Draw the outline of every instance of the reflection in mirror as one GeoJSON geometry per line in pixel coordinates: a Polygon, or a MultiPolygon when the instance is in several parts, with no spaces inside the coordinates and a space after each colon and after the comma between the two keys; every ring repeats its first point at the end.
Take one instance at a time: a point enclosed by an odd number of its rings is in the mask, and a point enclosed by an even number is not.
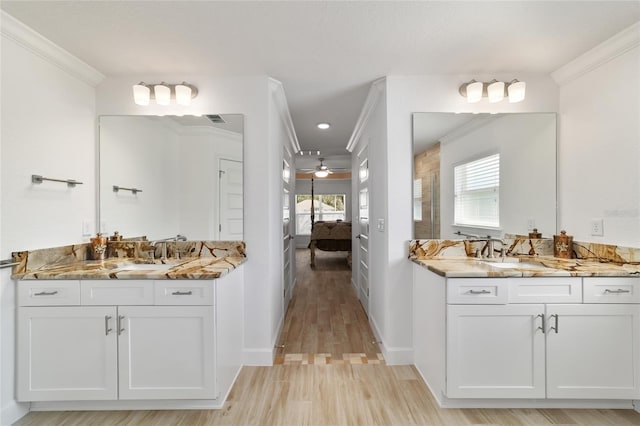
{"type": "Polygon", "coordinates": [[[190,240],[243,240],[243,228],[242,164],[243,158],[243,116],[239,114],[194,116],[103,116],[99,118],[99,151],[100,219],[102,233],[113,234],[116,230],[125,238],[146,236],[150,241],[183,235],[190,240]]]}
{"type": "Polygon", "coordinates": [[[440,113],[414,113],[413,120],[414,188],[413,196],[414,239],[446,238],[460,238],[455,232],[502,238],[506,235],[526,235],[535,227],[547,238],[556,232],[556,113],[468,114],[440,113]]]}

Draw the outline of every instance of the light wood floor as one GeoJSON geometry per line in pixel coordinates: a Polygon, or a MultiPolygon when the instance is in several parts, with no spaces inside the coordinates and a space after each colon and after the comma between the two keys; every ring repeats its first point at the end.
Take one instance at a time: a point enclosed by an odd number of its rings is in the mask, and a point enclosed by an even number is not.
{"type": "MultiPolygon", "coordinates": [[[[218,410],[84,412],[32,412],[16,424],[21,425],[160,425],[293,425],[507,425],[640,425],[640,414],[630,410],[503,409],[440,409],[413,366],[391,366],[368,363],[331,362],[325,365],[295,363],[276,365],[269,367],[244,367],[223,408],[218,410]]],[[[332,359],[341,358],[333,355],[339,353],[363,352],[372,357],[376,349],[372,348],[342,345],[335,337],[306,339],[307,327],[317,327],[317,336],[330,325],[345,332],[330,314],[327,321],[318,319],[327,315],[324,311],[341,312],[343,318],[350,318],[360,327],[362,322],[357,313],[360,308],[353,294],[349,295],[349,270],[340,266],[344,254],[327,254],[315,273],[299,264],[309,260],[299,259],[298,284],[286,322],[282,340],[291,350],[310,351],[332,349],[332,359]],[[301,332],[297,332],[293,323],[300,312],[311,312],[317,308],[315,326],[312,320],[302,324],[301,332]],[[339,309],[318,306],[313,309],[309,307],[326,299],[343,306],[339,309]],[[308,288],[312,281],[320,288],[314,289],[308,288]],[[330,295],[332,286],[340,295],[330,295]]],[[[354,333],[366,345],[371,331],[366,332],[359,329],[354,333]]]]}
{"type": "Polygon", "coordinates": [[[382,358],[369,324],[368,319],[351,286],[351,270],[347,267],[347,252],[330,252],[316,251],[316,267],[311,269],[309,249],[297,249],[296,254],[296,267],[297,283],[285,319],[279,342],[284,347],[278,350],[275,363],[331,363],[340,362],[363,363],[379,363],[382,358]]]}

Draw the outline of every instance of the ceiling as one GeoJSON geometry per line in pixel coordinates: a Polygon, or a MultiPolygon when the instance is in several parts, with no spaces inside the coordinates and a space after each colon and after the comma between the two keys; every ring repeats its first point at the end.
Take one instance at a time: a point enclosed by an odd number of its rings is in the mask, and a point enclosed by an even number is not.
{"type": "Polygon", "coordinates": [[[551,72],[640,19],[640,1],[468,1],[429,1],[415,2],[393,1],[126,1],[3,1],[0,7],[13,16],[108,76],[151,74],[269,75],[283,83],[300,146],[306,150],[320,150],[323,157],[343,154],[372,81],[386,75],[458,74],[525,71],[546,73],[551,72]],[[314,126],[323,120],[332,123],[330,130],[320,131],[314,126]]]}

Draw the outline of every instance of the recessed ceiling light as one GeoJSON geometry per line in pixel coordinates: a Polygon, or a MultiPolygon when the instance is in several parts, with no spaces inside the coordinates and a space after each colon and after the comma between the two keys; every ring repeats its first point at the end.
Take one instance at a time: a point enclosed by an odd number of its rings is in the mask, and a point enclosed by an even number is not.
{"type": "Polygon", "coordinates": [[[322,123],[318,123],[317,126],[319,129],[324,130],[329,129],[330,127],[330,123],[324,122],[322,123]]]}

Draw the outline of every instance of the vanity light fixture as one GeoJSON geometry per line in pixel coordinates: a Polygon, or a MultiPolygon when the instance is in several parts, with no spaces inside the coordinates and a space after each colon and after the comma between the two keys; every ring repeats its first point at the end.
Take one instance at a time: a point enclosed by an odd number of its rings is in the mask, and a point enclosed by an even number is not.
{"type": "Polygon", "coordinates": [[[317,124],[317,128],[323,130],[329,129],[331,127],[330,123],[326,122],[322,122],[317,124]]]}
{"type": "Polygon", "coordinates": [[[320,156],[320,151],[318,150],[310,150],[306,151],[299,151],[299,154],[302,156],[306,155],[313,156],[315,155],[320,156]]]}
{"type": "Polygon", "coordinates": [[[488,97],[490,103],[496,103],[502,101],[504,98],[505,87],[505,83],[498,81],[494,79],[489,83],[487,87],[488,97]]]}
{"type": "Polygon", "coordinates": [[[519,81],[516,79],[509,83],[508,88],[508,97],[510,103],[516,103],[522,101],[525,97],[526,83],[519,81]]]}
{"type": "Polygon", "coordinates": [[[170,105],[171,99],[175,99],[178,105],[189,106],[192,99],[196,97],[198,93],[198,89],[194,86],[185,82],[177,84],[169,84],[164,82],[151,84],[141,82],[133,86],[134,101],[136,105],[146,106],[150,104],[150,99],[155,99],[156,103],[163,106],[170,105]]]}
{"type": "Polygon", "coordinates": [[[467,83],[462,84],[459,88],[460,95],[467,98],[467,103],[475,103],[480,101],[484,97],[488,97],[490,103],[496,103],[502,101],[507,95],[510,103],[514,103],[521,102],[525,97],[526,83],[515,79],[507,83],[499,81],[495,79],[487,83],[472,80],[467,83]]]}

